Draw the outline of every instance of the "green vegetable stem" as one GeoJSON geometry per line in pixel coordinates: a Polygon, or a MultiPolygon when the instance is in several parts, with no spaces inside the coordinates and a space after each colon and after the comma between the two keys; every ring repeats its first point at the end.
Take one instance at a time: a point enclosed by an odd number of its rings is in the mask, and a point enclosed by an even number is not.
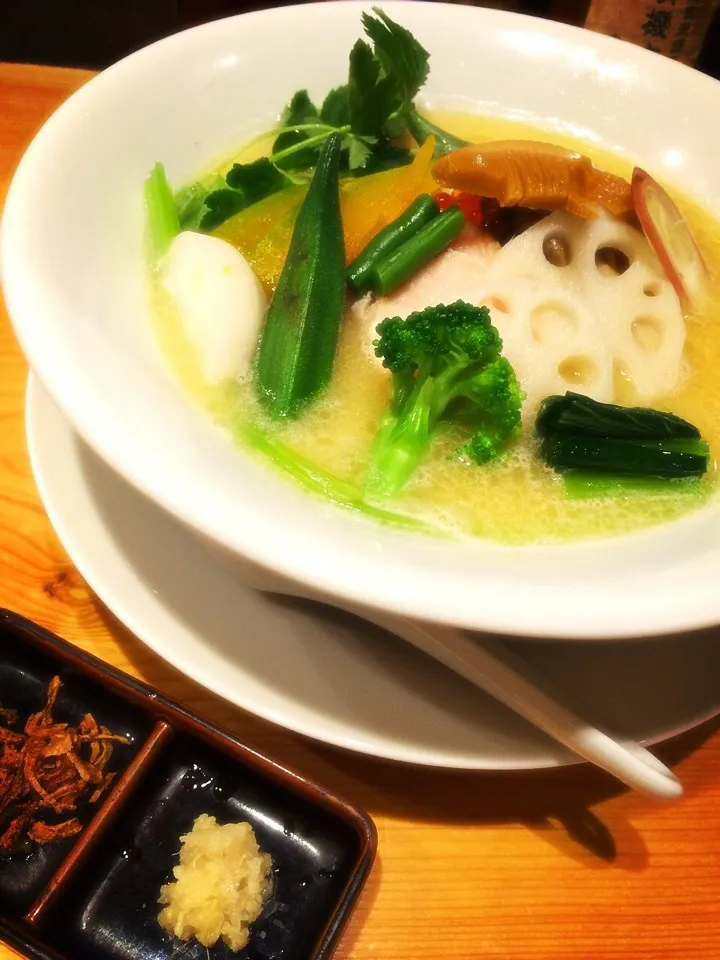
{"type": "Polygon", "coordinates": [[[428,194],[422,194],[397,218],[380,231],[348,267],[346,273],[347,282],[358,292],[362,292],[371,285],[373,271],[381,259],[418,233],[423,227],[440,214],[438,203],[428,194]]]}
{"type": "Polygon", "coordinates": [[[622,476],[606,474],[585,473],[577,470],[569,470],[562,475],[566,496],[572,500],[580,500],[621,498],[634,495],[651,496],[660,496],[677,495],[700,498],[703,490],[700,477],[663,478],[640,476],[622,476]]]}
{"type": "Polygon", "coordinates": [[[464,214],[456,206],[447,210],[426,224],[398,248],[379,259],[370,274],[370,282],[375,292],[386,295],[391,293],[409,279],[427,263],[450,245],[462,230],[465,224],[464,214]]]}
{"type": "Polygon", "coordinates": [[[461,139],[443,130],[420,115],[412,103],[405,113],[408,131],[420,147],[431,135],[435,138],[433,158],[438,159],[455,150],[468,145],[467,141],[461,139]]]}
{"type": "Polygon", "coordinates": [[[345,258],[338,185],[341,139],[335,134],[325,143],[307,193],[298,213],[287,257],[267,314],[257,359],[256,385],[261,403],[273,418],[298,416],[302,408],[326,387],[331,377],[343,307],[345,283],[345,258]]]}
{"type": "Polygon", "coordinates": [[[268,459],[281,471],[291,477],[308,491],[322,496],[339,505],[394,526],[439,535],[440,531],[426,522],[367,503],[361,490],[351,483],[325,471],[289,447],[269,432],[252,423],[243,423],[240,429],[241,436],[248,445],[268,459]]]}
{"type": "Polygon", "coordinates": [[[144,186],[144,195],[147,212],[148,236],[151,258],[156,263],[160,261],[167,251],[173,238],[180,232],[180,224],[174,196],[168,182],[163,164],[156,163],[144,186]]]}

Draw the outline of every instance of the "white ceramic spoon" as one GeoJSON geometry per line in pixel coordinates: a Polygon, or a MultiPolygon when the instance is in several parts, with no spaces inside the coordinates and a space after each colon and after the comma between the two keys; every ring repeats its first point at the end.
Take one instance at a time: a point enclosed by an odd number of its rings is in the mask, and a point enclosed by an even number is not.
{"type": "MultiPolygon", "coordinates": [[[[566,708],[542,689],[542,680],[532,675],[530,667],[501,643],[484,639],[458,629],[427,625],[412,620],[336,603],[347,612],[357,615],[400,637],[494,697],[582,758],[609,772],[626,785],[647,796],[665,800],[677,799],[683,792],[682,784],[671,770],[647,750],[635,742],[613,737],[566,708]]],[[[283,590],[273,585],[271,592],[300,596],[296,586],[288,583],[283,590]]],[[[308,593],[302,595],[307,599],[325,601],[308,593]]]]}
{"type": "MultiPolygon", "coordinates": [[[[670,769],[639,744],[604,732],[564,706],[543,689],[543,682],[522,659],[497,640],[458,629],[429,624],[332,599],[332,605],[368,621],[400,637],[495,698],[582,758],[609,772],[626,785],[647,796],[667,800],[676,799],[683,794],[682,784],[670,769]]],[[[258,590],[328,604],[329,598],[302,587],[296,582],[281,577],[227,552],[213,543],[206,542],[206,548],[245,584],[258,590]]]]}

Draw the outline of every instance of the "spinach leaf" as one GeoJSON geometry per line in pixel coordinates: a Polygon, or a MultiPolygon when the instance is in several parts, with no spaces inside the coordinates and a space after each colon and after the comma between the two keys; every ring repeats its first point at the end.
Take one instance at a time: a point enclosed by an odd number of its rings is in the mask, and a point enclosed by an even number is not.
{"type": "Polygon", "coordinates": [[[708,469],[709,452],[706,442],[699,440],[686,441],[686,445],[681,446],[680,441],[665,440],[648,443],[637,441],[610,439],[592,435],[552,434],[543,438],[540,447],[540,455],[547,465],[562,473],[573,470],[589,473],[669,479],[702,476],[708,469]]]}
{"type": "Polygon", "coordinates": [[[702,476],[708,470],[709,448],[694,425],[670,413],[649,408],[627,407],[596,401],[583,395],[568,391],[564,396],[554,395],[543,399],[536,420],[536,431],[540,438],[540,455],[547,465],[564,474],[569,471],[595,475],[671,479],[702,476]]]}
{"type": "Polygon", "coordinates": [[[598,401],[586,396],[569,391],[564,395],[555,395],[547,397],[543,400],[536,418],[536,431],[543,437],[554,433],[577,434],[621,440],[632,439],[644,441],[667,440],[683,438],[700,439],[700,432],[696,426],[671,413],[650,408],[622,406],[598,401]]]}

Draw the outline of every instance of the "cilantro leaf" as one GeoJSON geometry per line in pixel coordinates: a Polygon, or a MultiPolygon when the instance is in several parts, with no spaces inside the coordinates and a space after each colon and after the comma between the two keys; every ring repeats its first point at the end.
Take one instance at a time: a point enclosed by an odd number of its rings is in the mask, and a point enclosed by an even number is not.
{"type": "Polygon", "coordinates": [[[361,167],[351,170],[355,176],[363,176],[376,173],[410,164],[413,159],[413,154],[407,149],[396,146],[384,139],[379,139],[370,151],[361,167]]]}
{"type": "Polygon", "coordinates": [[[204,199],[206,210],[199,221],[199,229],[210,232],[235,214],[270,195],[291,185],[293,181],[273,165],[268,158],[261,158],[249,164],[233,164],[225,179],[226,185],[207,194],[204,199]]]}
{"type": "Polygon", "coordinates": [[[206,196],[205,201],[206,210],[199,223],[200,228],[204,231],[210,232],[245,207],[247,204],[241,192],[228,188],[224,188],[212,192],[206,196]]]}
{"type": "Polygon", "coordinates": [[[175,201],[181,230],[195,230],[199,228],[202,219],[207,210],[205,202],[208,194],[215,190],[225,188],[224,178],[219,174],[214,174],[202,181],[198,181],[178,191],[175,195],[175,201]]]}
{"type": "Polygon", "coordinates": [[[322,122],[336,127],[344,126],[350,123],[350,113],[349,90],[348,85],[345,84],[330,91],[323,102],[320,112],[320,118],[322,122]]]}
{"type": "MultiPolygon", "coordinates": [[[[301,125],[320,122],[320,117],[317,109],[310,99],[307,90],[302,89],[296,92],[282,113],[280,122],[282,127],[291,127],[296,124],[301,125]]],[[[277,166],[289,170],[299,170],[315,166],[319,155],[319,147],[300,150],[278,161],[277,166]]],[[[310,138],[311,134],[306,131],[297,130],[284,132],[276,138],[271,152],[275,154],[310,138]]]]}
{"type": "Polygon", "coordinates": [[[234,164],[226,176],[227,185],[243,194],[246,207],[277,191],[291,185],[292,181],[270,161],[266,156],[251,163],[243,164],[234,164]]]}
{"type": "Polygon", "coordinates": [[[317,109],[311,100],[306,89],[297,90],[289,103],[284,109],[281,115],[280,125],[283,127],[289,127],[298,124],[310,123],[318,119],[319,114],[317,109]]]}
{"type": "Polygon", "coordinates": [[[353,137],[348,141],[349,151],[349,156],[348,163],[350,171],[354,173],[362,169],[372,155],[373,150],[378,138],[372,137],[365,138],[353,137]]]}
{"type": "Polygon", "coordinates": [[[392,140],[413,129],[410,120],[420,120],[411,102],[427,79],[429,54],[406,28],[399,25],[377,7],[362,16],[363,28],[372,45],[360,38],[350,52],[348,83],[329,91],[319,111],[304,89],[296,92],[282,114],[281,123],[285,130],[275,137],[272,154],[288,152],[275,163],[266,157],[249,164],[234,164],[221,186],[199,183],[178,194],[176,201],[183,226],[211,230],[239,211],[296,182],[305,180],[317,163],[322,141],[335,129],[344,136],[341,167],[359,176],[407,164],[412,160],[409,151],[393,145],[392,140]],[[313,124],[325,124],[327,129],[311,130],[292,129],[313,124]],[[303,146],[309,140],[317,141],[313,146],[303,146]]]}
{"type": "Polygon", "coordinates": [[[364,40],[357,41],[350,54],[348,91],[350,122],[353,134],[360,136],[398,137],[405,132],[407,122],[403,114],[427,78],[429,70],[429,55],[408,30],[396,23],[381,10],[374,6],[374,15],[366,13],[361,16],[365,32],[373,44],[374,49],[364,40]]]}
{"type": "Polygon", "coordinates": [[[354,132],[359,133],[373,132],[365,128],[372,125],[367,120],[366,116],[373,92],[380,75],[380,65],[368,44],[362,40],[357,40],[350,53],[348,92],[351,125],[354,132]]]}
{"type": "Polygon", "coordinates": [[[404,105],[408,105],[416,95],[427,79],[429,71],[429,54],[414,37],[411,32],[394,21],[378,7],[373,7],[374,16],[363,12],[362,20],[365,33],[373,41],[375,54],[386,76],[393,78],[404,105]]]}
{"type": "Polygon", "coordinates": [[[396,83],[391,76],[382,76],[382,69],[379,61],[368,44],[362,40],[358,40],[352,49],[350,56],[348,91],[352,132],[358,135],[371,135],[379,133],[390,115],[401,106],[401,100],[396,83]]]}

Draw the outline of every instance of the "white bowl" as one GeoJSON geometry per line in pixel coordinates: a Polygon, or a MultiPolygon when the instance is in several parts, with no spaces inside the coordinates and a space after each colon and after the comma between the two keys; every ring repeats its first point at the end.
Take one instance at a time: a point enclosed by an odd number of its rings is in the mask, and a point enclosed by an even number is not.
{"type": "MultiPolygon", "coordinates": [[[[480,541],[447,542],[388,529],[311,497],[243,454],[183,395],[166,367],[151,333],[144,278],[142,182],[155,160],[165,161],[171,181],[177,186],[272,123],[291,93],[302,86],[318,97],[345,78],[349,48],[361,32],[360,15],[366,5],[343,1],[257,12],[186,31],[140,51],[95,78],[60,108],[38,135],[20,164],[9,192],[2,227],[2,280],[12,322],[34,372],[84,439],[125,478],[218,547],[331,600],[383,609],[412,617],[494,632],[565,638],[621,637],[674,631],[720,622],[720,518],[713,506],[678,522],[620,538],[572,545],[516,548],[480,541]]],[[[415,33],[433,56],[426,101],[439,105],[525,117],[549,128],[561,127],[626,153],[663,178],[684,187],[720,215],[720,124],[712,121],[720,106],[720,86],[706,77],[633,46],[554,23],[487,10],[431,3],[389,2],[384,9],[415,33]]]]}

